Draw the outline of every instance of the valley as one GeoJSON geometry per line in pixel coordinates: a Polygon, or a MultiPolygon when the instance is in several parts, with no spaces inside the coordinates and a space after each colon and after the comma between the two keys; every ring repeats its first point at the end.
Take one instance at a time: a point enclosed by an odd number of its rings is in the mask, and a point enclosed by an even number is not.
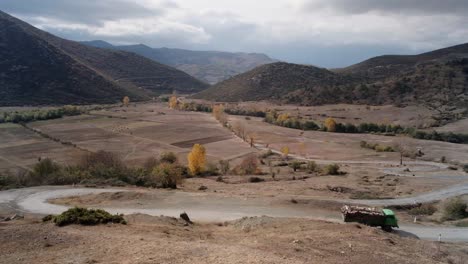
{"type": "MultiPolygon", "coordinates": [[[[468,253],[468,43],[411,55],[380,55],[346,67],[329,69],[310,65],[280,61],[261,53],[212,51],[199,51],[221,32],[216,27],[229,26],[229,35],[251,27],[247,20],[239,27],[232,26],[235,16],[230,13],[203,13],[208,18],[221,16],[222,20],[209,35],[207,26],[188,26],[191,20],[178,16],[187,10],[167,1],[162,9],[152,9],[153,27],[143,23],[147,17],[138,18],[138,30],[132,29],[129,20],[110,21],[103,18],[94,24],[80,24],[81,16],[71,25],[51,31],[61,36],[64,31],[86,29],[87,33],[74,41],[50,34],[50,21],[59,24],[67,19],[30,18],[34,26],[0,10],[0,263],[361,263],[467,263],[468,253]],[[155,48],[140,43],[142,31],[153,38],[153,47],[163,47],[170,34],[178,34],[174,41],[187,36],[197,36],[189,42],[195,49],[155,48]],[[181,24],[159,18],[174,11],[181,24]],[[111,41],[82,41],[90,36],[111,41]],[[130,39],[119,39],[129,33],[130,39]]],[[[235,42],[242,51],[246,40],[241,38],[235,42]]],[[[255,40],[264,39],[265,34],[255,34],[255,40]]]]}

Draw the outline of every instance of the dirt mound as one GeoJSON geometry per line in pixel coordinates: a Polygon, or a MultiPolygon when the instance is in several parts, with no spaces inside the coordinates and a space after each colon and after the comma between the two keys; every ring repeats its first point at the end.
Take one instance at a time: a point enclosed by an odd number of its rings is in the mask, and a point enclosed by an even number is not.
{"type": "Polygon", "coordinates": [[[244,217],[240,219],[230,222],[227,223],[227,224],[244,231],[248,232],[252,230],[264,227],[271,224],[277,220],[273,217],[263,216],[260,217],[244,217]]]}

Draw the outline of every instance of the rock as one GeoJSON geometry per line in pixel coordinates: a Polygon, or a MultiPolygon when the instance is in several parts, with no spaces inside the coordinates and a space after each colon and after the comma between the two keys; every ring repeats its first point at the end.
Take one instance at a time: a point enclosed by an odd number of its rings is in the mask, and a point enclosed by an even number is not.
{"type": "Polygon", "coordinates": [[[199,187],[198,190],[203,191],[207,190],[208,188],[209,187],[203,185],[199,187]]]}
{"type": "Polygon", "coordinates": [[[193,223],[190,219],[187,213],[184,212],[180,214],[180,218],[184,220],[185,222],[189,224],[193,224],[193,223]]]}
{"type": "Polygon", "coordinates": [[[16,214],[12,215],[14,216],[4,218],[2,221],[11,221],[19,219],[23,219],[24,217],[24,216],[16,214]]]}

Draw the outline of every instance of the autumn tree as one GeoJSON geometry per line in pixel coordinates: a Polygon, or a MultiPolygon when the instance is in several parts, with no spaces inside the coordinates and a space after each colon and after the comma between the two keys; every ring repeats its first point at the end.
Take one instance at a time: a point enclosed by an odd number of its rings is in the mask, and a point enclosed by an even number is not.
{"type": "Polygon", "coordinates": [[[258,166],[258,160],[256,156],[254,155],[250,155],[245,158],[242,161],[240,165],[239,170],[240,174],[244,175],[248,175],[255,174],[257,173],[259,169],[258,166]]]}
{"type": "Polygon", "coordinates": [[[176,96],[171,96],[169,100],[169,107],[172,109],[176,109],[178,105],[178,101],[176,96]]]}
{"type": "Polygon", "coordinates": [[[244,123],[240,121],[236,121],[233,126],[233,130],[235,134],[245,141],[246,141],[246,131],[244,123]]]}
{"type": "Polygon", "coordinates": [[[130,100],[128,96],[125,96],[122,101],[124,106],[127,107],[129,106],[130,100]]]}
{"type": "Polygon", "coordinates": [[[223,105],[214,105],[213,108],[212,112],[214,117],[224,126],[226,126],[227,122],[227,116],[225,112],[225,109],[223,105]]]}
{"type": "Polygon", "coordinates": [[[290,150],[288,146],[284,146],[281,150],[282,153],[285,159],[286,158],[287,160],[290,150]]]}
{"type": "Polygon", "coordinates": [[[328,132],[335,132],[336,130],[337,123],[336,122],[334,119],[329,117],[329,118],[326,119],[324,125],[325,123],[325,126],[328,132]]]}
{"type": "Polygon", "coordinates": [[[206,152],[205,148],[201,145],[199,144],[195,144],[192,149],[192,150],[188,155],[188,163],[189,169],[192,174],[193,175],[197,175],[204,171],[206,162],[206,152]]]}

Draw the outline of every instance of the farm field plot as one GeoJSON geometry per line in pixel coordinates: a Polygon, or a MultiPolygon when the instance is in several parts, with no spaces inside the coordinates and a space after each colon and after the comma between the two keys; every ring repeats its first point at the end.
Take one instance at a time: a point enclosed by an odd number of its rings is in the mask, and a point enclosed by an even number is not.
{"type": "Polygon", "coordinates": [[[273,125],[263,122],[261,118],[252,118],[246,121],[243,117],[231,116],[231,122],[240,122],[244,123],[248,133],[252,133],[256,137],[256,142],[265,145],[278,149],[284,146],[288,146],[294,154],[303,154],[309,158],[329,160],[362,160],[399,161],[399,153],[395,152],[378,152],[360,147],[360,142],[365,141],[390,146],[401,144],[407,148],[415,150],[419,149],[424,153],[423,160],[434,161],[439,161],[444,155],[447,160],[461,164],[468,163],[468,145],[426,140],[420,140],[402,136],[387,136],[367,134],[356,134],[334,133],[315,131],[303,131],[273,125]]]}
{"type": "Polygon", "coordinates": [[[49,157],[61,163],[72,163],[83,151],[42,137],[27,129],[19,125],[3,124],[0,127],[0,170],[29,169],[32,165],[36,163],[39,158],[45,157],[49,157]]]}
{"type": "MultiPolygon", "coordinates": [[[[44,138],[33,132],[18,125],[3,125],[11,128],[1,130],[3,136],[0,140],[0,153],[8,153],[12,160],[21,160],[29,165],[34,163],[38,157],[49,157],[59,162],[69,163],[76,158],[76,154],[82,152],[78,148],[94,152],[102,150],[118,153],[129,165],[140,165],[149,157],[154,157],[161,153],[170,151],[176,153],[182,163],[186,163],[186,155],[193,145],[197,143],[206,145],[208,160],[214,163],[218,160],[235,158],[256,151],[238,139],[228,130],[222,127],[210,114],[190,112],[181,112],[168,109],[166,105],[158,104],[140,104],[126,108],[119,107],[98,111],[94,111],[90,114],[29,123],[29,127],[47,135],[52,139],[44,138]],[[71,145],[67,147],[59,142],[64,142],[71,145]],[[71,146],[76,144],[77,149],[71,146]]],[[[0,167],[9,167],[12,162],[0,159],[0,167]]]]}

